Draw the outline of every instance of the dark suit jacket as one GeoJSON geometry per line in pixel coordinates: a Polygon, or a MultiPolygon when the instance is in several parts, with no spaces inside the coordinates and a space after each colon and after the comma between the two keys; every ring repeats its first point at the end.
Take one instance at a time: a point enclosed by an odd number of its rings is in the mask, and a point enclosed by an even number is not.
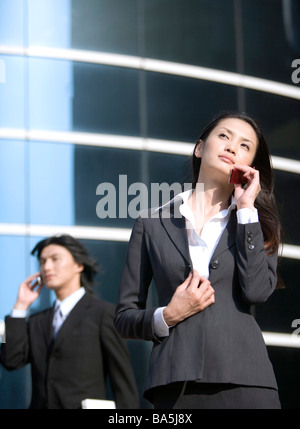
{"type": "Polygon", "coordinates": [[[26,364],[31,362],[32,378],[32,397],[31,408],[80,408],[82,400],[87,398],[98,399],[106,399],[106,376],[109,375],[117,408],[139,408],[139,401],[134,379],[134,375],[130,363],[128,350],[124,341],[115,330],[113,323],[115,308],[112,304],[100,300],[86,293],[72,310],[59,331],[55,342],[51,345],[51,335],[53,312],[53,308],[44,311],[30,317],[27,324],[25,319],[6,317],[6,343],[1,345],[1,363],[9,370],[19,368],[26,364]]]}
{"type": "Polygon", "coordinates": [[[250,311],[251,305],[265,301],[276,287],[276,277],[277,255],[266,256],[260,222],[245,225],[237,224],[236,210],[234,210],[211,259],[209,279],[215,291],[215,303],[201,312],[192,316],[170,329],[170,336],[163,338],[156,338],[153,328],[153,315],[156,308],[146,308],[148,288],[153,276],[156,286],[159,306],[166,306],[179,285],[183,282],[193,268],[189,252],[185,221],[178,209],[180,202],[165,207],[156,212],[152,211],[142,214],[135,222],[130,241],[120,289],[119,301],[116,312],[115,325],[123,337],[151,340],[153,344],[145,390],[145,397],[151,400],[151,390],[157,386],[180,381],[193,381],[231,383],[277,388],[272,366],[269,360],[265,344],[260,330],[250,311]]]}

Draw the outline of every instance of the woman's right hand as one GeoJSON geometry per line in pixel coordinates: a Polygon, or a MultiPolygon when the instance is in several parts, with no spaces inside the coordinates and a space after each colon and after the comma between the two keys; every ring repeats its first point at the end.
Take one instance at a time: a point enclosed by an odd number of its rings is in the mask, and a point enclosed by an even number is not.
{"type": "Polygon", "coordinates": [[[33,290],[31,283],[33,282],[36,277],[40,275],[40,273],[35,273],[27,278],[24,282],[22,282],[19,288],[17,299],[17,300],[14,306],[14,309],[27,310],[32,303],[39,297],[40,292],[42,288],[41,284],[37,289],[33,290]]]}
{"type": "Polygon", "coordinates": [[[204,277],[201,277],[195,269],[180,286],[178,286],[170,302],[163,310],[163,317],[168,326],[173,326],[191,316],[203,310],[215,302],[215,297],[214,290],[211,285],[209,280],[204,277]]]}

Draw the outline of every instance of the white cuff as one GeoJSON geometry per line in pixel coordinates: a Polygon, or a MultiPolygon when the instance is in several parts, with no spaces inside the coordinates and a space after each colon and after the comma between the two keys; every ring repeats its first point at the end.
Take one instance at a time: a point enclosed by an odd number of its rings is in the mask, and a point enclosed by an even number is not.
{"type": "Polygon", "coordinates": [[[27,314],[27,311],[26,310],[16,309],[12,309],[10,316],[13,318],[26,318],[27,314]]]}
{"type": "Polygon", "coordinates": [[[243,224],[254,223],[259,222],[258,213],[257,209],[255,208],[253,211],[249,208],[244,208],[237,210],[237,219],[239,224],[243,224]]]}
{"type": "Polygon", "coordinates": [[[165,307],[159,307],[154,313],[153,317],[154,331],[155,335],[158,337],[164,337],[169,336],[169,328],[164,319],[163,315],[163,311],[165,307]]]}

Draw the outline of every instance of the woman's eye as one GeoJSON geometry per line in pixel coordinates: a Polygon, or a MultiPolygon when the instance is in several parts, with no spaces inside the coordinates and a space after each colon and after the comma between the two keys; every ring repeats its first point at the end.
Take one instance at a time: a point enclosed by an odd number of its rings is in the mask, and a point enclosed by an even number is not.
{"type": "Polygon", "coordinates": [[[228,136],[226,134],[222,133],[218,136],[224,138],[228,138],[228,136]]]}
{"type": "Polygon", "coordinates": [[[248,150],[250,149],[248,144],[244,143],[242,143],[242,147],[243,147],[248,150]]]}

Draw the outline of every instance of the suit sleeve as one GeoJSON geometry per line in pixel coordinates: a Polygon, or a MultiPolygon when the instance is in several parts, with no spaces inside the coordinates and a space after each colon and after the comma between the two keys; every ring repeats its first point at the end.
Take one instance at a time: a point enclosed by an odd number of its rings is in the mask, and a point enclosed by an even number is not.
{"type": "Polygon", "coordinates": [[[112,305],[107,305],[101,324],[101,334],[100,338],[105,364],[110,380],[115,402],[118,409],[135,409],[139,408],[139,398],[134,373],[131,364],[129,352],[125,340],[120,337],[114,326],[114,321],[115,307],[112,305]]]}
{"type": "Polygon", "coordinates": [[[277,253],[269,256],[266,253],[261,225],[258,222],[244,225],[238,224],[237,229],[237,260],[240,285],[242,290],[243,298],[250,304],[255,304],[265,302],[275,289],[277,282],[277,253]]]}
{"type": "Polygon", "coordinates": [[[121,281],[119,296],[119,300],[116,311],[115,325],[120,334],[126,338],[149,340],[157,341],[154,334],[153,317],[156,308],[146,308],[147,295],[153,274],[146,241],[148,237],[144,231],[143,219],[139,217],[135,223],[129,243],[125,265],[121,281]]]}
{"type": "Polygon", "coordinates": [[[1,363],[7,370],[11,370],[18,369],[22,367],[29,362],[29,343],[27,325],[25,318],[12,318],[8,315],[5,319],[6,331],[6,343],[1,343],[1,352],[0,357],[1,363]]]}

